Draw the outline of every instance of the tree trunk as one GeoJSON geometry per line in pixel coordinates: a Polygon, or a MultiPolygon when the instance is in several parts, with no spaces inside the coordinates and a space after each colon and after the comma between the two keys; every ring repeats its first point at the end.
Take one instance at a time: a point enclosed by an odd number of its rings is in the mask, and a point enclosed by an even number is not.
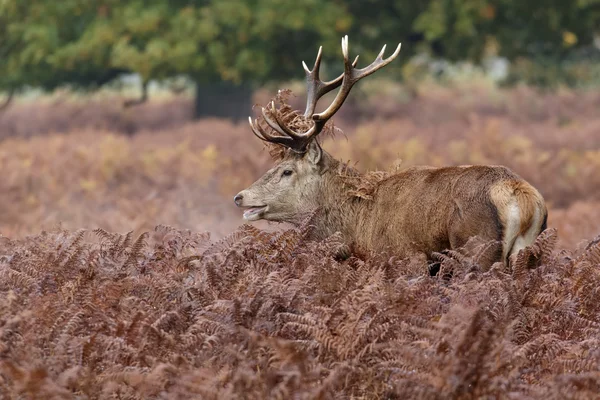
{"type": "Polygon", "coordinates": [[[195,109],[195,118],[210,117],[217,117],[230,119],[237,122],[252,115],[252,90],[249,84],[236,85],[230,82],[218,81],[209,83],[205,82],[196,84],[195,109]]]}
{"type": "Polygon", "coordinates": [[[13,100],[15,95],[15,89],[10,89],[10,90],[7,95],[7,97],[3,103],[3,104],[0,105],[0,112],[4,111],[5,110],[9,107],[13,100]]]}

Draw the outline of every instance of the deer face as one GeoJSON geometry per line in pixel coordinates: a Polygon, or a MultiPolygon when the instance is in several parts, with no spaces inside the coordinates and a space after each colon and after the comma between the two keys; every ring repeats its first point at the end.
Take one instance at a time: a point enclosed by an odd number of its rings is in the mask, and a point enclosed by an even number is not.
{"type": "Polygon", "coordinates": [[[268,171],[259,179],[248,188],[237,194],[234,198],[235,203],[238,207],[246,209],[243,216],[246,221],[254,221],[262,219],[272,221],[279,221],[294,222],[318,207],[320,184],[322,180],[322,150],[316,142],[312,142],[308,147],[306,153],[301,155],[292,153],[277,165],[268,171]]]}

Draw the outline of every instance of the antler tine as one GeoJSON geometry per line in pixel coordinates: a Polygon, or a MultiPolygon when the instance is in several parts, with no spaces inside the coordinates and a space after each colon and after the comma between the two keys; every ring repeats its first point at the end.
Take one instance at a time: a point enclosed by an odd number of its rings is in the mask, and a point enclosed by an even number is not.
{"type": "Polygon", "coordinates": [[[393,54],[389,57],[383,60],[383,56],[386,48],[385,44],[377,57],[373,63],[366,67],[361,69],[353,69],[353,74],[352,78],[355,82],[373,73],[387,65],[396,58],[400,51],[401,47],[401,42],[397,47],[393,54]]]}
{"type": "MultiPolygon", "coordinates": [[[[344,73],[343,73],[331,81],[324,82],[320,80],[319,76],[320,66],[322,55],[322,47],[320,45],[313,69],[309,70],[305,62],[302,62],[306,74],[307,92],[307,101],[304,116],[309,117],[313,115],[318,101],[321,97],[340,86],[344,77],[344,73]]],[[[352,64],[354,66],[357,64],[359,57],[358,54],[352,64]]]]}
{"type": "Polygon", "coordinates": [[[256,136],[263,141],[281,144],[287,147],[293,146],[294,142],[292,138],[284,136],[276,136],[268,134],[260,125],[256,119],[254,120],[249,116],[249,122],[251,129],[255,136],[256,136]]]}
{"type": "Polygon", "coordinates": [[[344,74],[341,88],[330,106],[322,113],[313,115],[314,122],[323,126],[342,105],[354,84],[363,78],[373,73],[387,65],[396,58],[400,51],[401,44],[399,44],[394,53],[386,59],[382,58],[386,48],[385,44],[374,62],[362,69],[354,69],[355,66],[349,62],[348,49],[348,37],[347,35],[342,38],[341,44],[344,61],[344,74]]]}
{"type": "MultiPolygon", "coordinates": [[[[267,116],[266,111],[264,107],[261,107],[261,112],[264,119],[270,127],[280,134],[283,138],[284,137],[288,134],[286,128],[285,130],[285,126],[279,125],[274,122],[267,116]]],[[[271,106],[271,112],[278,120],[277,115],[275,108],[274,102],[272,100],[272,102],[268,104],[271,106]]]]}
{"type": "Polygon", "coordinates": [[[320,64],[322,56],[322,46],[320,46],[315,61],[314,65],[312,70],[309,70],[305,62],[303,60],[302,63],[304,68],[307,75],[313,75],[317,77],[318,77],[320,68],[320,64]]]}
{"type": "Polygon", "coordinates": [[[254,135],[263,141],[267,141],[267,140],[259,131],[255,126],[255,122],[257,126],[258,124],[257,122],[252,120],[252,117],[250,116],[248,117],[249,123],[249,124],[254,135]]]}

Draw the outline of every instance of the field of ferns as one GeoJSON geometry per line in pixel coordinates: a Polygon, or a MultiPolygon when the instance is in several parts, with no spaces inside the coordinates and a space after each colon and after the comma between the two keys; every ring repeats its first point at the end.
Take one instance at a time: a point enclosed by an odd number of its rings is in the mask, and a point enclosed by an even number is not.
{"type": "MultiPolygon", "coordinates": [[[[311,220],[299,227],[261,223],[245,224],[231,198],[273,165],[268,153],[246,124],[215,119],[191,120],[192,101],[184,96],[158,100],[124,110],[120,99],[100,97],[76,101],[67,96],[15,104],[0,115],[0,371],[0,399],[578,399],[597,398],[600,391],[600,117],[600,91],[543,93],[526,87],[507,89],[424,86],[416,93],[393,86],[380,88],[374,96],[367,85],[357,88],[333,121],[340,130],[322,143],[330,153],[364,171],[416,165],[504,164],[539,188],[549,206],[548,229],[507,268],[486,261],[495,251],[495,243],[473,243],[463,250],[436,255],[441,271],[432,277],[422,259],[403,259],[383,254],[339,260],[335,257],[341,244],[336,234],[323,242],[310,242],[311,220]]],[[[255,101],[265,104],[270,94],[258,92],[255,101]]],[[[302,95],[291,100],[300,108],[302,95]]]]}

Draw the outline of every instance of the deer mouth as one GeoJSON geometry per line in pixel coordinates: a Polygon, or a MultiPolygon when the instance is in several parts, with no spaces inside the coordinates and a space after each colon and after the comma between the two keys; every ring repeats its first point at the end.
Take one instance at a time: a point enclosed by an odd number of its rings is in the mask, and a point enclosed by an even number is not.
{"type": "Polygon", "coordinates": [[[260,219],[268,207],[266,205],[264,206],[255,206],[249,207],[244,211],[243,216],[244,219],[250,221],[256,220],[260,219]]]}

